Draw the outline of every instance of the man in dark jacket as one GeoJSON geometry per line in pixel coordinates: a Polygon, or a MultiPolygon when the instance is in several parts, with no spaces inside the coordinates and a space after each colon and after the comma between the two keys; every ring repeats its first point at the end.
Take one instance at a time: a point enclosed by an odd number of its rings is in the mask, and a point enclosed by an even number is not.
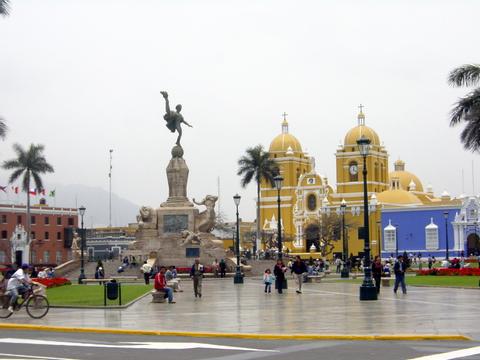
{"type": "Polygon", "coordinates": [[[296,292],[297,294],[301,294],[302,292],[303,274],[307,272],[308,271],[306,266],[304,262],[301,260],[300,256],[296,256],[296,260],[295,261],[292,265],[291,272],[293,275],[295,279],[297,284],[297,288],[296,292]]]}
{"type": "Polygon", "coordinates": [[[199,259],[195,259],[195,261],[192,267],[190,272],[190,276],[193,280],[194,292],[195,297],[202,297],[202,282],[204,270],[204,265],[200,264],[199,259]]]}
{"type": "Polygon", "coordinates": [[[398,289],[399,285],[401,285],[403,294],[407,293],[406,289],[405,278],[405,273],[407,269],[407,265],[404,260],[403,256],[400,255],[395,263],[394,267],[395,279],[394,293],[396,294],[398,289]]]}

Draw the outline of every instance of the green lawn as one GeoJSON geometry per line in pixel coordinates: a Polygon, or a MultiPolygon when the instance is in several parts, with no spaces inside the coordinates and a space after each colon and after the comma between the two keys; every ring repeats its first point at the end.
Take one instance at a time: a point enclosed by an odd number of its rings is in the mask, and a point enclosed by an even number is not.
{"type": "MultiPolygon", "coordinates": [[[[60,305],[77,306],[104,306],[104,287],[99,285],[66,285],[68,286],[63,286],[47,289],[47,295],[50,305],[56,306],[60,305]]],[[[122,305],[124,305],[138,297],[152,290],[152,285],[128,285],[126,284],[121,286],[122,300],[122,305]]],[[[107,300],[107,305],[118,305],[118,299],[114,301],[107,300]]]]}
{"type": "MultiPolygon", "coordinates": [[[[406,281],[407,285],[432,286],[436,286],[449,287],[453,286],[462,287],[466,287],[479,288],[479,283],[480,277],[476,276],[407,276],[406,281]]],[[[338,282],[342,282],[357,283],[359,284],[364,280],[360,279],[350,280],[338,280],[338,282]]],[[[393,287],[394,279],[391,279],[390,282],[393,287]]]]}

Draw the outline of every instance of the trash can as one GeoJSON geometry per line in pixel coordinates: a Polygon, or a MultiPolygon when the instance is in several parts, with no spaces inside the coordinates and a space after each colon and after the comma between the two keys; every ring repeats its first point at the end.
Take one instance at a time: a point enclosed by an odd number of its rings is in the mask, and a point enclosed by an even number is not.
{"type": "Polygon", "coordinates": [[[119,294],[119,285],[114,279],[106,284],[107,289],[106,290],[107,294],[107,298],[110,300],[115,300],[118,298],[119,294]]]}

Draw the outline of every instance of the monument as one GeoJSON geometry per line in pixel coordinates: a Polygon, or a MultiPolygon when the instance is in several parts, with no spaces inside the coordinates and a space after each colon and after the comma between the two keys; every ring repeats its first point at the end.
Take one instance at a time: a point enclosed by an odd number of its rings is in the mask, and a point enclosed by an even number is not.
{"type": "Polygon", "coordinates": [[[177,140],[171,151],[171,158],[166,169],[169,192],[168,199],[156,208],[142,206],[137,217],[138,227],[136,234],[136,240],[131,250],[140,251],[149,255],[150,262],[155,262],[160,265],[191,266],[195,258],[199,258],[204,264],[211,264],[216,259],[226,258],[222,241],[215,238],[210,232],[214,228],[215,216],[215,204],[218,198],[212,195],[207,195],[201,202],[190,201],[187,195],[187,190],[189,171],[186,161],[183,157],[184,151],[181,145],[182,131],[182,124],[193,127],[185,121],[181,113],[182,105],[176,105],[176,111],[171,111],[167,92],[162,91],[166,106],[166,113],[164,117],[168,129],[172,132],[178,132],[177,140]],[[201,212],[194,205],[205,206],[205,210],[201,212]]]}

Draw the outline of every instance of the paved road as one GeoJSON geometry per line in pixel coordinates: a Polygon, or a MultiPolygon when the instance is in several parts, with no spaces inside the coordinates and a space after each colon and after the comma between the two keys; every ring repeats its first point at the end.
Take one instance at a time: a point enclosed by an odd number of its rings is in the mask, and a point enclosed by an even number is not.
{"type": "Polygon", "coordinates": [[[407,359],[440,360],[465,358],[469,350],[475,354],[467,359],[480,359],[480,342],[464,342],[426,341],[419,342],[365,341],[283,341],[176,337],[140,336],[76,333],[64,333],[29,331],[12,331],[0,330],[0,359],[42,359],[57,360],[88,359],[117,360],[146,359],[179,360],[202,359],[227,360],[272,359],[280,360],[293,358],[305,360],[332,359],[339,360],[346,359],[407,359]],[[459,350],[463,351],[456,356],[437,355],[459,350]],[[435,354],[438,356],[424,358],[435,354]]]}

